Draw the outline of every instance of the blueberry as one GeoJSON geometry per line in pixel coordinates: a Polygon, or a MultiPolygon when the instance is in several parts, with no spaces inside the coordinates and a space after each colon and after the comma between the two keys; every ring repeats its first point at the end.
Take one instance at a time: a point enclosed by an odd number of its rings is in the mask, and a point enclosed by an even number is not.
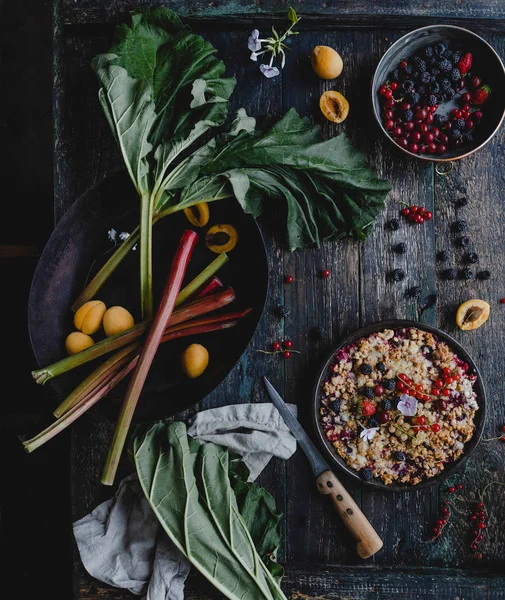
{"type": "Polygon", "coordinates": [[[394,282],[398,282],[402,281],[405,277],[405,274],[403,270],[399,269],[395,269],[391,272],[390,276],[392,281],[394,282]]]}
{"type": "Polygon", "coordinates": [[[443,53],[443,57],[449,61],[451,61],[453,58],[453,53],[448,47],[443,53]]]}
{"type": "Polygon", "coordinates": [[[465,280],[471,280],[473,277],[473,273],[471,269],[469,268],[464,268],[461,273],[461,277],[465,280]]]}
{"type": "Polygon", "coordinates": [[[457,232],[461,233],[467,230],[467,222],[463,220],[459,220],[454,223],[452,227],[455,232],[457,232]]]}
{"type": "Polygon", "coordinates": [[[419,71],[414,71],[412,78],[416,81],[418,81],[419,80],[421,76],[421,72],[419,71]]]}
{"type": "Polygon", "coordinates": [[[394,251],[399,254],[403,254],[406,253],[407,249],[407,247],[406,243],[402,242],[400,243],[399,243],[394,247],[394,251]]]}
{"type": "Polygon", "coordinates": [[[400,222],[399,220],[395,218],[396,219],[392,219],[389,223],[390,228],[395,231],[399,229],[400,227],[400,222]]]}
{"type": "Polygon", "coordinates": [[[376,363],[375,369],[380,372],[385,372],[386,370],[386,365],[382,362],[381,361],[376,363]]]}
{"type": "Polygon", "coordinates": [[[442,262],[449,260],[450,256],[450,254],[447,250],[443,250],[437,253],[437,259],[442,262]]]}
{"type": "Polygon", "coordinates": [[[457,242],[458,246],[463,247],[461,248],[466,248],[470,245],[471,241],[469,237],[468,236],[464,236],[460,238],[458,238],[457,242]]]}
{"type": "Polygon", "coordinates": [[[434,52],[439,55],[442,55],[447,49],[447,44],[444,42],[439,42],[435,45],[434,50],[434,52]]]}
{"type": "Polygon", "coordinates": [[[458,52],[454,52],[453,57],[452,56],[453,63],[457,65],[459,63],[461,56],[462,55],[458,52]]]}
{"type": "Polygon", "coordinates": [[[421,98],[425,93],[426,95],[426,87],[424,84],[420,84],[417,88],[418,93],[420,96],[421,98]]]}
{"type": "Polygon", "coordinates": [[[385,379],[382,381],[382,385],[386,390],[391,391],[395,389],[396,385],[396,379],[392,378],[390,379],[385,379]]]}
{"type": "Polygon", "coordinates": [[[440,83],[441,89],[445,91],[446,93],[450,88],[451,90],[451,82],[447,79],[445,78],[440,81],[440,83]]]}
{"type": "Polygon", "coordinates": [[[406,456],[404,452],[400,451],[396,451],[398,452],[395,452],[394,457],[396,460],[401,462],[406,460],[406,456]]]}
{"type": "Polygon", "coordinates": [[[482,280],[489,280],[491,277],[491,272],[488,270],[483,270],[478,273],[477,277],[482,280]]]}
{"type": "Polygon", "coordinates": [[[371,365],[370,365],[366,363],[362,363],[360,366],[360,372],[365,375],[369,375],[371,374],[373,369],[372,369],[371,365]]]}
{"type": "Polygon", "coordinates": [[[371,469],[367,467],[363,469],[362,469],[360,473],[361,476],[364,480],[369,481],[373,478],[373,473],[371,469]]]}
{"type": "Polygon", "coordinates": [[[479,259],[477,253],[473,252],[466,254],[464,258],[464,261],[469,264],[475,264],[479,259]]]}
{"type": "Polygon", "coordinates": [[[444,271],[443,274],[444,279],[449,280],[455,280],[457,277],[457,270],[454,268],[449,268],[444,271]]]}
{"type": "Polygon", "coordinates": [[[434,53],[434,48],[431,46],[427,46],[424,50],[425,55],[428,59],[429,58],[433,57],[434,53]]]}
{"type": "Polygon", "coordinates": [[[440,74],[441,72],[439,68],[437,67],[433,67],[431,71],[431,75],[435,78],[437,78],[440,74]]]}
{"type": "Polygon", "coordinates": [[[458,206],[463,207],[468,205],[468,198],[466,197],[462,197],[457,200],[457,204],[458,206]]]}
{"type": "Polygon", "coordinates": [[[275,310],[277,316],[284,318],[289,316],[290,314],[290,309],[288,306],[282,305],[283,306],[278,306],[275,310]]]}
{"type": "Polygon", "coordinates": [[[413,69],[411,65],[407,65],[404,70],[404,73],[407,75],[411,75],[413,71],[413,69]]]}
{"type": "Polygon", "coordinates": [[[462,137],[462,134],[460,130],[456,128],[454,128],[450,130],[450,136],[454,139],[462,137]]]}
{"type": "MultiPolygon", "coordinates": [[[[438,82],[436,81],[435,81],[430,84],[429,88],[432,93],[437,94],[440,92],[440,86],[438,82]]],[[[440,116],[442,116],[441,114],[440,116]]]]}
{"type": "Polygon", "coordinates": [[[463,134],[462,138],[464,143],[472,143],[474,140],[473,134],[471,132],[467,132],[463,134]]]}

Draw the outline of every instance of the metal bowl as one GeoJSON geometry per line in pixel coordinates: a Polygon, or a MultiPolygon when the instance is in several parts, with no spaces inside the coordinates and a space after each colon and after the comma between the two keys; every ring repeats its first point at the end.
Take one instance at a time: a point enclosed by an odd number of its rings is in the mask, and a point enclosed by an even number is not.
{"type": "Polygon", "coordinates": [[[326,360],[316,380],[313,396],[313,408],[312,413],[314,426],[319,442],[330,465],[343,471],[352,478],[364,485],[385,491],[409,491],[421,489],[440,483],[453,474],[456,469],[460,468],[463,464],[475,450],[482,436],[485,422],[486,410],[486,397],[481,374],[477,366],[463,347],[451,336],[437,328],[409,320],[390,320],[376,323],[362,328],[354,332],[341,341],[339,345],[333,350],[326,360]],[[361,338],[386,329],[412,328],[412,327],[432,333],[441,341],[445,342],[457,355],[469,365],[468,373],[477,375],[474,389],[476,390],[479,408],[475,416],[475,431],[473,437],[465,445],[464,453],[457,460],[450,464],[439,474],[416,485],[396,483],[388,485],[374,478],[370,481],[366,481],[340,457],[327,438],[321,425],[319,412],[321,388],[327,375],[329,368],[335,359],[335,354],[344,347],[357,341],[361,338]]]}
{"type": "MultiPolygon", "coordinates": [[[[494,49],[480,36],[464,28],[446,25],[433,25],[417,29],[403,36],[390,47],[380,60],[374,74],[372,82],[372,99],[373,111],[378,124],[385,135],[395,146],[410,156],[426,161],[439,162],[450,162],[466,157],[481,148],[495,135],[505,116],[505,69],[502,61],[494,49]],[[473,73],[481,77],[484,83],[488,82],[492,91],[483,108],[484,118],[475,131],[475,138],[472,144],[468,144],[456,149],[448,150],[443,156],[415,154],[397,144],[382,125],[381,110],[378,90],[402,59],[408,59],[421,48],[440,41],[448,41],[460,46],[464,51],[473,53],[473,73]]],[[[453,99],[440,105],[437,111],[444,115],[458,105],[453,99]]]]}

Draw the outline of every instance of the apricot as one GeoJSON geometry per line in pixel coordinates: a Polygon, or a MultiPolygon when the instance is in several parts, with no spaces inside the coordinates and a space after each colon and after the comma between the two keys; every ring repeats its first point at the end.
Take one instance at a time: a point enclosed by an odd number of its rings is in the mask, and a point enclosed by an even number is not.
{"type": "Polygon", "coordinates": [[[133,327],[135,323],[133,317],[129,311],[120,306],[113,306],[106,311],[103,318],[103,326],[106,336],[109,337],[116,334],[121,333],[133,327]]]}
{"type": "Polygon", "coordinates": [[[106,311],[106,306],[101,300],[92,300],[82,305],[77,311],[74,316],[74,326],[79,330],[88,335],[95,333],[101,328],[103,317],[106,311]]]}
{"type": "Polygon", "coordinates": [[[201,203],[185,209],[184,208],[184,213],[188,220],[191,224],[197,227],[204,227],[208,223],[210,215],[209,207],[207,203],[201,203]]]}
{"type": "Polygon", "coordinates": [[[461,330],[473,330],[479,327],[488,319],[490,312],[490,305],[486,302],[479,299],[473,299],[468,301],[467,301],[460,305],[457,311],[456,318],[456,323],[461,330]]]}
{"type": "Polygon", "coordinates": [[[311,57],[311,62],[314,72],[322,79],[333,79],[339,76],[343,69],[343,62],[341,56],[332,48],[328,46],[317,46],[312,50],[311,57]]]}
{"type": "Polygon", "coordinates": [[[94,345],[94,340],[88,335],[79,331],[76,331],[69,334],[66,339],[65,344],[66,351],[70,355],[76,354],[87,348],[88,348],[94,345]]]}
{"type": "Polygon", "coordinates": [[[238,241],[238,233],[235,227],[229,224],[220,224],[210,227],[207,233],[205,240],[207,247],[212,251],[219,254],[231,251],[236,245],[238,241]]]}
{"type": "Polygon", "coordinates": [[[190,344],[184,351],[181,357],[181,365],[183,370],[187,377],[192,378],[196,378],[202,375],[208,366],[209,360],[209,354],[206,348],[199,344],[190,344]]]}
{"type": "Polygon", "coordinates": [[[325,91],[320,98],[320,108],[324,116],[329,120],[335,123],[341,123],[347,118],[349,111],[349,104],[345,97],[341,93],[334,91],[325,91]]]}

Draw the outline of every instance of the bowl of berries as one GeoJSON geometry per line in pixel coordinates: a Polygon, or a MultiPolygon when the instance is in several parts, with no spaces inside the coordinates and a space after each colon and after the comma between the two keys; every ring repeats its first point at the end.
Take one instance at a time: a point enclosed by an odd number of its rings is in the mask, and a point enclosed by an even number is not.
{"type": "Polygon", "coordinates": [[[430,161],[453,161],[468,156],[483,146],[494,136],[505,116],[505,68],[496,51],[481,37],[469,30],[454,26],[434,25],[417,29],[405,35],[394,43],[383,56],[376,69],[372,83],[372,101],[375,117],[384,134],[406,153],[417,158],[430,161]]]}

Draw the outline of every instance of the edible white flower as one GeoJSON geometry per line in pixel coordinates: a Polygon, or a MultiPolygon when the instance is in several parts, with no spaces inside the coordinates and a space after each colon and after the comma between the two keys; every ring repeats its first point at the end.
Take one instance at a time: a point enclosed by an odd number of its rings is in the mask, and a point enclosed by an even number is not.
{"type": "Polygon", "coordinates": [[[406,394],[402,394],[398,403],[397,407],[404,416],[415,416],[417,412],[417,408],[418,402],[415,398],[406,394]]]}
{"type": "Polygon", "coordinates": [[[272,78],[279,75],[280,72],[278,68],[270,65],[262,64],[260,67],[261,72],[268,78],[272,78]]]}
{"type": "Polygon", "coordinates": [[[108,231],[108,239],[113,243],[115,243],[117,239],[117,232],[116,230],[112,228],[112,229],[108,231]]]}
{"type": "Polygon", "coordinates": [[[124,241],[130,237],[130,233],[126,232],[121,232],[119,235],[119,239],[122,241],[124,241]]]}
{"type": "Polygon", "coordinates": [[[258,53],[254,51],[253,51],[250,56],[250,58],[251,60],[256,62],[258,58],[258,53]]]}
{"type": "Polygon", "coordinates": [[[375,435],[379,429],[378,427],[373,427],[371,428],[364,428],[362,432],[361,430],[360,437],[362,439],[364,439],[368,441],[372,439],[375,435]]]}
{"type": "Polygon", "coordinates": [[[251,35],[248,39],[248,47],[253,53],[259,51],[261,48],[261,42],[259,38],[259,30],[255,29],[251,32],[251,35]]]}

